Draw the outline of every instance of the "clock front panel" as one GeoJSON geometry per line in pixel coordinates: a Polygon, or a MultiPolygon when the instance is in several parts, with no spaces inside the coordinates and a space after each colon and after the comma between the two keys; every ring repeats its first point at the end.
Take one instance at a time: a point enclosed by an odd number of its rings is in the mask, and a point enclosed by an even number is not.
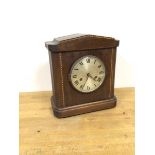
{"type": "Polygon", "coordinates": [[[108,99],[114,96],[114,74],[115,62],[116,54],[115,49],[110,48],[108,49],[103,49],[83,51],[68,52],[64,52],[60,54],[52,54],[55,55],[59,61],[53,65],[53,72],[55,72],[54,76],[53,77],[55,81],[55,86],[54,87],[55,91],[54,94],[59,97],[58,104],[56,104],[61,106],[63,101],[63,106],[61,107],[75,105],[99,101],[103,100],[108,99]]]}

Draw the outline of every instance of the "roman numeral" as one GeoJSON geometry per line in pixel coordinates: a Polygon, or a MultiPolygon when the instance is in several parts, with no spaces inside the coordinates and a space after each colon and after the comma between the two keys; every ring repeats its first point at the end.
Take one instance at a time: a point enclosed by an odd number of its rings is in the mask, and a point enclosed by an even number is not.
{"type": "Polygon", "coordinates": [[[100,82],[101,80],[101,78],[98,78],[97,81],[100,82]]]}
{"type": "Polygon", "coordinates": [[[78,63],[81,65],[83,65],[83,62],[78,63]]]}
{"type": "Polygon", "coordinates": [[[84,85],[82,85],[81,84],[80,89],[83,89],[84,85]]]}
{"type": "Polygon", "coordinates": [[[74,82],[77,86],[79,84],[78,80],[77,80],[74,82]]]}
{"type": "Polygon", "coordinates": [[[73,75],[73,78],[77,78],[77,75],[73,75]]]}
{"type": "Polygon", "coordinates": [[[91,87],[87,86],[87,90],[90,90],[90,88],[91,87]]]}
{"type": "Polygon", "coordinates": [[[101,65],[99,65],[98,68],[101,68],[101,65]]]}
{"type": "Polygon", "coordinates": [[[105,71],[100,71],[99,74],[103,74],[104,72],[105,71]]]}
{"type": "Polygon", "coordinates": [[[90,59],[88,57],[86,60],[87,63],[90,63],[90,59]]]}

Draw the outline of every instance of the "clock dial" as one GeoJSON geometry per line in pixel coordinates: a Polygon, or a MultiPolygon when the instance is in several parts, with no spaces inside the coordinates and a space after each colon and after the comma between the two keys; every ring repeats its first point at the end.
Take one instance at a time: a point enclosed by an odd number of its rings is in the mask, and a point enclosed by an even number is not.
{"type": "Polygon", "coordinates": [[[95,56],[89,55],[88,55],[76,60],[71,69],[71,75],[70,73],[71,78],[71,82],[75,89],[81,92],[85,92],[86,93],[94,91],[98,88],[100,87],[104,80],[105,76],[105,67],[103,63],[100,59],[95,56]]]}

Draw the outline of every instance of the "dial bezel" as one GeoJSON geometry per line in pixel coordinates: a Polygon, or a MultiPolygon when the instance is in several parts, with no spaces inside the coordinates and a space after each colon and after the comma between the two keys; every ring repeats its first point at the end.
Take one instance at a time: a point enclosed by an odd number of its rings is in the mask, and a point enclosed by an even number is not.
{"type": "Polygon", "coordinates": [[[86,55],[84,56],[83,56],[74,61],[70,69],[69,78],[69,80],[73,88],[77,91],[81,93],[91,93],[97,91],[103,84],[105,80],[106,76],[106,69],[104,64],[102,60],[98,57],[94,55],[86,55]],[[104,69],[104,74],[105,74],[102,82],[97,88],[89,91],[82,91],[76,88],[72,82],[72,76],[71,78],[72,73],[72,69],[73,70],[75,65],[81,60],[85,58],[86,57],[91,57],[96,58],[99,62],[100,60],[100,62],[102,65],[104,69]]]}

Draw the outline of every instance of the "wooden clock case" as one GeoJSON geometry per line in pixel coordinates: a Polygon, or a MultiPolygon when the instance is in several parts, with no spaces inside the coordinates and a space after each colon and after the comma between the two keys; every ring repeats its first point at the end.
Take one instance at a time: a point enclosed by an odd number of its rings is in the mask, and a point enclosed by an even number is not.
{"type": "Polygon", "coordinates": [[[114,81],[115,71],[116,53],[116,49],[119,44],[119,41],[114,39],[115,38],[101,36],[89,35],[75,34],[77,35],[71,35],[64,37],[57,38],[52,41],[46,42],[45,44],[48,49],[52,83],[53,91],[53,96],[51,97],[51,101],[53,109],[55,116],[60,117],[58,118],[71,116],[89,112],[106,109],[110,108],[115,107],[116,103],[116,98],[114,95],[114,81]],[[70,82],[70,78],[69,77],[71,68],[74,62],[78,59],[86,55],[93,55],[97,57],[102,60],[105,66],[106,72],[105,78],[102,86],[93,92],[87,93],[82,93],[74,89],[70,82]]]}

